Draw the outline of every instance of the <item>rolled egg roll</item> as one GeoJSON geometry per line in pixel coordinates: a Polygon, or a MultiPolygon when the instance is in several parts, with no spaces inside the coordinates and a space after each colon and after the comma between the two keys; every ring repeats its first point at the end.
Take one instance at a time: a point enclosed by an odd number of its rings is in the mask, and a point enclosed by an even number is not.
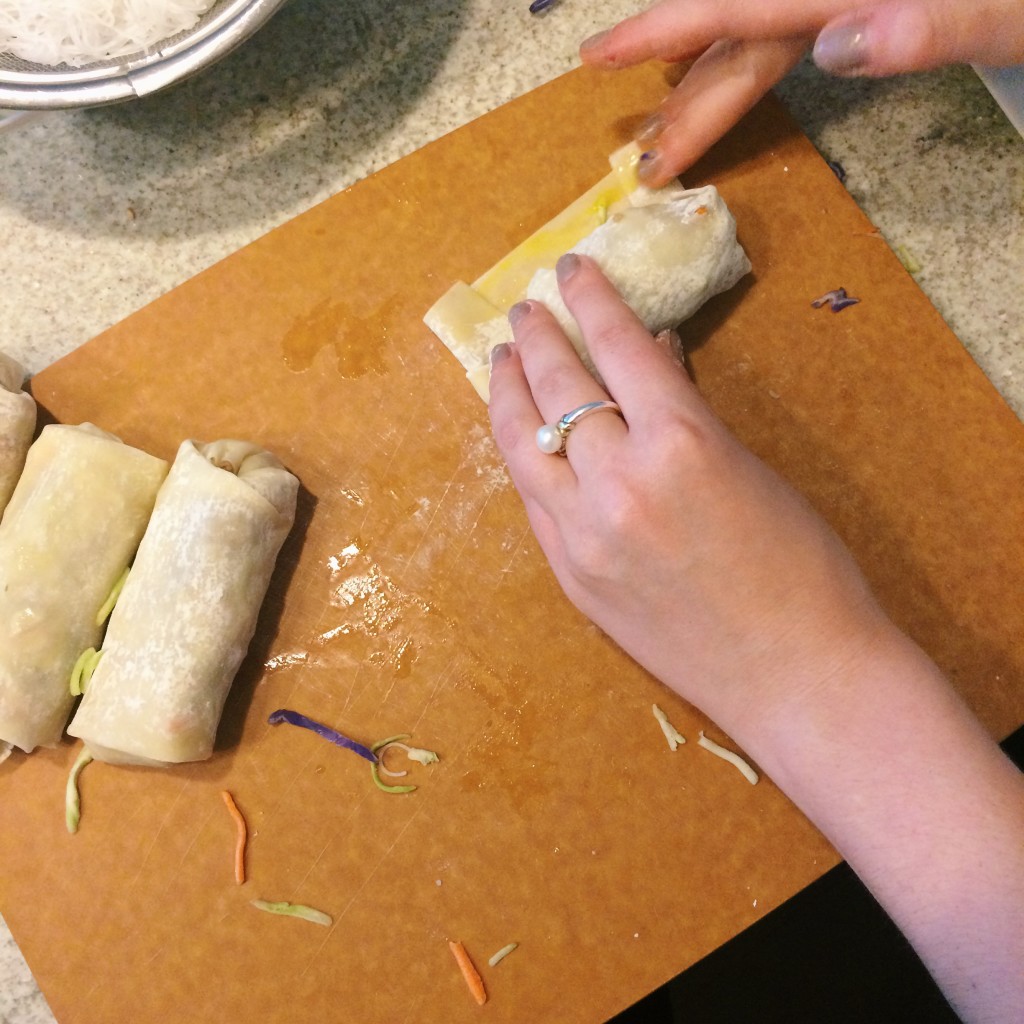
{"type": "Polygon", "coordinates": [[[251,640],[279,551],[294,522],[298,481],[270,452],[247,442],[227,440],[205,444],[183,441],[156,503],[133,566],[112,613],[100,657],[68,733],[82,739],[94,758],[112,763],[159,765],[207,759],[211,755],[226,696],[251,640]]]}
{"type": "Polygon", "coordinates": [[[562,301],[555,272],[557,259],[568,251],[592,257],[647,329],[653,333],[680,325],[710,298],[734,286],[752,267],[737,237],[735,220],[714,185],[685,190],[677,181],[655,191],[639,184],[635,170],[641,155],[635,144],[611,155],[612,172],[521,243],[473,283],[455,282],[423,316],[426,324],[462,364],[470,382],[484,401],[489,401],[489,352],[495,345],[512,337],[506,316],[514,303],[524,299],[539,300],[552,312],[592,374],[600,380],[576,322],[562,301]]]}
{"type": "MultiPolygon", "coordinates": [[[[593,257],[627,304],[652,334],[680,325],[712,297],[733,287],[752,267],[737,239],[735,219],[713,185],[673,194],[664,202],[629,208],[617,213],[572,248],[572,252],[593,257]]],[[[591,372],[598,376],[579,328],[560,295],[555,268],[538,269],[527,286],[526,297],[542,302],[556,318],[591,372]]]]}
{"type": "Polygon", "coordinates": [[[39,745],[54,746],[59,742],[74,700],[69,689],[70,674],[83,650],[99,645],[103,627],[97,615],[135,553],[168,467],[166,462],[130,446],[89,424],[77,425],[47,425],[28,452],[23,471],[0,524],[0,738],[29,752],[39,745]]]}
{"type": "Polygon", "coordinates": [[[7,505],[22,471],[35,428],[37,414],[36,405],[32,397],[22,389],[24,378],[23,368],[14,360],[0,351],[0,516],[7,505]]]}

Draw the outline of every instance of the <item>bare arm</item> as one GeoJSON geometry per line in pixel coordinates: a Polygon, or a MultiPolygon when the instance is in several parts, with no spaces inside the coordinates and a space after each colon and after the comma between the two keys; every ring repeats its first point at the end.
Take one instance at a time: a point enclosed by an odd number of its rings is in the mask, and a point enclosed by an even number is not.
{"type": "Polygon", "coordinates": [[[588,417],[572,431],[565,459],[540,453],[533,438],[538,426],[607,393],[589,376],[548,312],[537,303],[521,304],[510,313],[516,344],[496,350],[491,377],[491,422],[538,538],[567,596],[655,676],[710,715],[744,747],[836,845],[912,942],[958,1011],[969,1021],[1020,1021],[1024,1014],[1024,781],[927,658],[884,617],[847,550],[804,500],[733,438],[702,400],[675,359],[646,333],[591,261],[567,256],[559,263],[561,291],[624,418],[605,413],[588,417]]]}
{"type": "Polygon", "coordinates": [[[815,60],[823,69],[836,74],[882,76],[964,62],[1006,67],[1024,60],[1024,14],[1019,0],[835,0],[660,0],[646,10],[584,42],[580,52],[584,63],[611,68],[630,66],[651,59],[667,61],[694,60],[691,69],[650,122],[644,140],[658,156],[644,170],[651,184],[661,184],[687,168],[790,70],[812,44],[815,60]]]}

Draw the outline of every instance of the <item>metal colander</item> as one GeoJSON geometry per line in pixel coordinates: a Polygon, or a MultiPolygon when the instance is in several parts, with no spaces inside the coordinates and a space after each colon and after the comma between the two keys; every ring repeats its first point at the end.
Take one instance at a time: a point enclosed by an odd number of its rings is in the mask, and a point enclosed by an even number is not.
{"type": "Polygon", "coordinates": [[[217,0],[192,28],[138,53],[73,68],[66,65],[48,66],[25,61],[10,53],[0,53],[0,107],[16,110],[40,110],[102,105],[148,95],[211,65],[235,48],[261,27],[287,0],[217,0]]]}

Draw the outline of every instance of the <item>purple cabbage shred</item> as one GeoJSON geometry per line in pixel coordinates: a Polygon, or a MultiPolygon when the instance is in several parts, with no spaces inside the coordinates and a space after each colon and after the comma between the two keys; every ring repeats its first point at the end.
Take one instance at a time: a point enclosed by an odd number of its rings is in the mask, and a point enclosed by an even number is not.
{"type": "Polygon", "coordinates": [[[279,709],[269,714],[268,723],[274,725],[284,722],[289,724],[308,729],[332,743],[352,751],[375,765],[378,760],[377,756],[367,747],[345,736],[337,731],[302,714],[289,709],[279,709]]]}
{"type": "Polygon", "coordinates": [[[530,13],[537,14],[549,8],[555,4],[558,0],[533,0],[529,7],[530,13]]]}
{"type": "Polygon", "coordinates": [[[833,313],[837,313],[846,308],[858,303],[860,300],[856,298],[848,296],[845,288],[839,288],[828,292],[811,302],[812,308],[819,308],[827,304],[833,313]]]}

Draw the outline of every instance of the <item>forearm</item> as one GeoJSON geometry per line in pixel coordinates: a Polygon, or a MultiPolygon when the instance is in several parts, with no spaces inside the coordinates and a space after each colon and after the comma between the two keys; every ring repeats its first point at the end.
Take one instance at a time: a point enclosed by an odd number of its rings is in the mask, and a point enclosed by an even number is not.
{"type": "Polygon", "coordinates": [[[499,346],[492,364],[490,412],[496,435],[542,547],[569,599],[638,661],[727,730],[832,841],[907,935],[959,1011],[971,1022],[1021,1022],[1024,1009],[1024,781],[953,693],[935,666],[884,617],[848,551],[808,503],[733,438],[707,407],[669,351],[654,342],[588,258],[573,255],[558,261],[559,288],[610,391],[598,386],[549,312],[537,303],[522,304],[512,319],[515,346],[499,346]],[[605,400],[611,393],[622,416],[594,416],[575,432],[562,460],[537,452],[537,429],[581,401],[605,400]]]}
{"type": "Polygon", "coordinates": [[[911,942],[958,1012],[968,1021],[1019,1022],[1024,1013],[1024,777],[1002,753],[923,653],[894,629],[815,692],[791,703],[777,702],[759,718],[746,713],[721,723],[836,846],[911,942]]]}

